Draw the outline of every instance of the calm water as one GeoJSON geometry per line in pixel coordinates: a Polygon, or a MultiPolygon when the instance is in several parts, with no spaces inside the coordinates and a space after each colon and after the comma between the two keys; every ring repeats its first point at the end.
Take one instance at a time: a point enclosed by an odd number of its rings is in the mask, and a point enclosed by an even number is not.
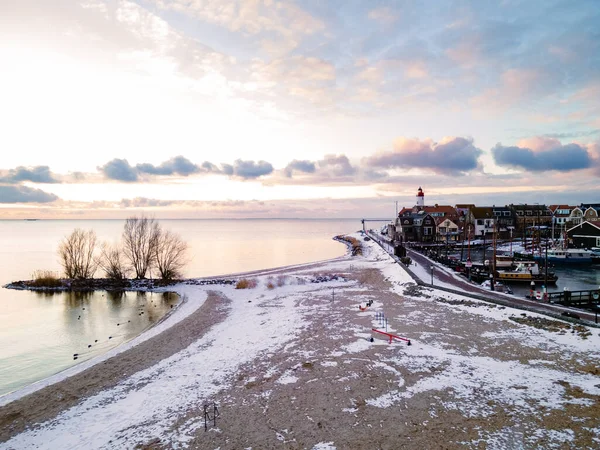
{"type": "MultiPolygon", "coordinates": [[[[62,293],[48,295],[31,292],[0,289],[0,395],[36,381],[104,352],[131,339],[162,318],[179,300],[173,295],[129,293],[114,295],[104,292],[89,294],[62,293]],[[79,360],[73,360],[73,353],[80,353],[79,360]]],[[[346,251],[345,246],[330,239],[337,234],[347,233],[360,229],[360,220],[258,220],[160,220],[161,226],[180,234],[190,247],[186,277],[207,277],[328,259],[343,255],[346,251]]],[[[30,278],[35,270],[61,271],[56,252],[59,242],[75,228],[92,229],[96,231],[99,241],[115,242],[119,239],[124,222],[116,220],[96,221],[0,221],[0,284],[30,278]]]]}
{"type": "MultiPolygon", "coordinates": [[[[548,286],[548,292],[562,292],[565,287],[572,291],[597,289],[600,285],[600,265],[597,264],[593,265],[556,265],[553,267],[549,267],[549,272],[554,272],[558,277],[556,284],[548,286]]],[[[510,286],[515,294],[520,295],[524,295],[529,294],[530,287],[529,284],[512,283],[510,286]]],[[[471,250],[471,259],[475,262],[483,262],[483,252],[480,250],[471,250]]],[[[485,259],[490,259],[491,255],[491,250],[487,250],[485,259]]],[[[541,290],[541,284],[536,283],[536,289],[541,290]]],[[[455,256],[460,257],[460,253],[455,253],[455,256]]]]}

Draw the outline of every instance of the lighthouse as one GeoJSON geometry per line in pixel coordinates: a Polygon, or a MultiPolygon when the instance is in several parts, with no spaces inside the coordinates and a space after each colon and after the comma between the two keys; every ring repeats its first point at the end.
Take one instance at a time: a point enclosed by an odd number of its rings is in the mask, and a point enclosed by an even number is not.
{"type": "Polygon", "coordinates": [[[416,198],[416,207],[419,208],[423,208],[424,206],[424,193],[421,187],[419,187],[418,190],[416,198]]]}

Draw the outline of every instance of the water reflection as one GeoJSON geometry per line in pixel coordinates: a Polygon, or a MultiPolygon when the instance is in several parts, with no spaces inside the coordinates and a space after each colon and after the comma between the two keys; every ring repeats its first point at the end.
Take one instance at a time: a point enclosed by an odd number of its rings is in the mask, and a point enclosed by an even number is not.
{"type": "Polygon", "coordinates": [[[121,304],[121,303],[125,297],[125,291],[107,291],[106,294],[108,299],[112,301],[113,303],[117,304],[121,304]]]}
{"type": "Polygon", "coordinates": [[[0,395],[6,393],[103,353],[133,338],[163,318],[179,300],[177,295],[170,293],[159,293],[112,291],[84,292],[53,292],[49,293],[22,291],[12,291],[14,301],[7,305],[14,320],[0,330],[0,395]]]}

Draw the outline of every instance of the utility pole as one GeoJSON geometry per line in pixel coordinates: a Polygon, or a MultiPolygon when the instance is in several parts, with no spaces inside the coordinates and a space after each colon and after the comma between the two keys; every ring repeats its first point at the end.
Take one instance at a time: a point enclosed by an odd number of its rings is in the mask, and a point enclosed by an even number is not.
{"type": "Polygon", "coordinates": [[[546,244],[545,255],[545,273],[544,292],[544,299],[547,300],[547,296],[548,276],[548,247],[546,244]]]}
{"type": "Polygon", "coordinates": [[[559,209],[557,208],[556,210],[552,212],[552,245],[554,248],[554,241],[555,231],[554,227],[555,225],[555,212],[559,209]]]}
{"type": "Polygon", "coordinates": [[[463,231],[462,235],[463,239],[461,243],[461,259],[460,257],[461,262],[463,261],[464,257],[464,241],[466,237],[466,229],[464,225],[463,227],[463,231]]]}
{"type": "MultiPolygon", "coordinates": [[[[485,233],[485,229],[481,231],[483,240],[483,265],[485,266],[486,248],[485,233]]],[[[485,220],[484,222],[484,228],[485,226],[485,220]]]]}
{"type": "Polygon", "coordinates": [[[493,226],[493,261],[492,268],[493,266],[492,273],[492,291],[496,290],[495,289],[495,283],[496,261],[496,220],[494,217],[493,226]]]}

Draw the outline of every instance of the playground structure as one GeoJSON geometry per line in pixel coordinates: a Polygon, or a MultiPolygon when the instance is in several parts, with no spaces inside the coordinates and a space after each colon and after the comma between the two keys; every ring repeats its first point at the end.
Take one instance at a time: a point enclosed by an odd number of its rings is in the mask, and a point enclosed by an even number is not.
{"type": "Polygon", "coordinates": [[[362,304],[363,303],[359,304],[359,310],[361,311],[365,311],[368,307],[372,306],[373,302],[373,300],[369,300],[366,304],[367,305],[363,307],[362,304]]]}
{"type": "MultiPolygon", "coordinates": [[[[382,327],[385,326],[385,331],[376,328],[372,328],[372,332],[375,332],[387,336],[389,339],[389,344],[391,344],[394,339],[402,341],[407,342],[407,345],[411,345],[410,339],[404,337],[398,336],[387,331],[387,319],[383,312],[376,312],[376,319],[382,327]]],[[[371,342],[373,342],[373,338],[371,338],[371,342]]]]}
{"type": "Polygon", "coordinates": [[[407,342],[407,345],[411,345],[411,343],[410,339],[403,337],[398,336],[372,327],[372,331],[378,333],[385,335],[389,337],[389,341],[390,345],[393,341],[393,339],[395,339],[407,342]]]}

